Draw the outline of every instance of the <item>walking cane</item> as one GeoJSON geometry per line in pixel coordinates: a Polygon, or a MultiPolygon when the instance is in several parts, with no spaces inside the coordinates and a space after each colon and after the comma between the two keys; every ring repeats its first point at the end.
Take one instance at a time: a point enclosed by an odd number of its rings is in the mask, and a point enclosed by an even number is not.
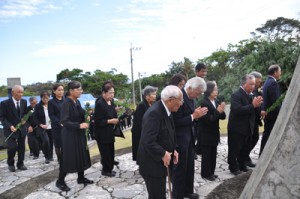
{"type": "Polygon", "coordinates": [[[168,180],[169,191],[170,199],[172,199],[172,195],[171,182],[170,174],[169,170],[169,166],[167,166],[167,170],[168,180]]]}

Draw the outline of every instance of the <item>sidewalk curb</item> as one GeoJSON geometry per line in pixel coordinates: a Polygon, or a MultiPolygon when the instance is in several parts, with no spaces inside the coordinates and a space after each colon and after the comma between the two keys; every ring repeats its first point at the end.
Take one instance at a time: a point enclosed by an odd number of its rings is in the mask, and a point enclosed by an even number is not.
{"type": "MultiPolygon", "coordinates": [[[[56,168],[56,169],[49,171],[46,173],[19,184],[12,188],[0,194],[0,198],[3,199],[13,199],[11,198],[18,199],[22,199],[24,198],[34,191],[44,187],[44,186],[57,179],[59,171],[59,168],[56,168]]],[[[131,152],[131,147],[129,147],[125,148],[119,149],[115,151],[115,156],[118,156],[131,152]]],[[[100,161],[100,155],[96,155],[92,157],[91,158],[91,162],[92,164],[96,163],[100,161]]],[[[93,144],[89,144],[89,148],[97,143],[95,142],[91,143],[93,144]]]]}

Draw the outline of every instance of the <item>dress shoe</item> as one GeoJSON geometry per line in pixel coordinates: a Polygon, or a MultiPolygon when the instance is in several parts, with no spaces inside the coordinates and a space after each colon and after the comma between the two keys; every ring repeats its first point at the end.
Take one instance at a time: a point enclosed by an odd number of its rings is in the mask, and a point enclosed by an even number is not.
{"type": "Polygon", "coordinates": [[[101,174],[104,176],[113,177],[116,175],[111,172],[102,171],[101,174]]]}
{"type": "Polygon", "coordinates": [[[38,159],[39,157],[38,156],[34,156],[33,159],[34,160],[38,159]]]}
{"type": "Polygon", "coordinates": [[[189,194],[184,197],[186,197],[190,199],[198,199],[199,197],[200,196],[196,193],[191,193],[193,194],[189,194]]]}
{"type": "Polygon", "coordinates": [[[34,156],[34,155],[31,151],[30,156],[34,156]]]}
{"type": "Polygon", "coordinates": [[[240,170],[235,170],[237,171],[230,171],[232,174],[236,176],[242,173],[240,170]]]}
{"type": "Polygon", "coordinates": [[[27,170],[27,167],[23,165],[22,166],[18,166],[18,169],[21,170],[27,170]]]}
{"type": "Polygon", "coordinates": [[[50,162],[47,158],[45,161],[45,164],[49,164],[50,162]]]}
{"type": "Polygon", "coordinates": [[[95,182],[86,178],[79,178],[78,180],[77,178],[77,183],[80,184],[92,184],[95,182]]]}
{"type": "Polygon", "coordinates": [[[219,178],[217,177],[219,176],[214,174],[213,177],[215,178],[219,178]]]}
{"type": "Polygon", "coordinates": [[[70,189],[66,184],[65,182],[61,182],[57,180],[56,183],[56,187],[63,191],[64,191],[68,192],[70,189]]]}
{"type": "Polygon", "coordinates": [[[54,159],[52,158],[48,158],[49,161],[54,161],[54,159]]]}
{"type": "Polygon", "coordinates": [[[246,167],[242,168],[240,168],[240,171],[245,172],[249,171],[250,170],[246,167]]]}
{"type": "Polygon", "coordinates": [[[217,179],[212,175],[208,177],[201,177],[203,178],[210,181],[215,181],[217,179]]]}
{"type": "Polygon", "coordinates": [[[112,174],[115,175],[116,175],[116,172],[115,171],[111,171],[112,174]]]}
{"type": "Polygon", "coordinates": [[[10,165],[12,166],[8,166],[9,171],[14,172],[16,171],[14,170],[16,170],[14,165],[10,165]]]}
{"type": "Polygon", "coordinates": [[[118,161],[114,161],[114,165],[117,165],[115,166],[119,165],[119,162],[118,161]]]}
{"type": "Polygon", "coordinates": [[[251,161],[246,161],[245,164],[247,166],[253,168],[257,165],[255,164],[251,161]]]}

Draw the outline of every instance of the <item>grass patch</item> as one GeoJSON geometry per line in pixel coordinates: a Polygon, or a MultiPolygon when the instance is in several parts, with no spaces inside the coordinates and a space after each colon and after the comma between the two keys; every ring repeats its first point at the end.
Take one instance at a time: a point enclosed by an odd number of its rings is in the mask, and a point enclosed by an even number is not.
{"type": "MultiPolygon", "coordinates": [[[[124,148],[131,147],[132,143],[132,141],[131,130],[127,130],[123,132],[125,137],[125,139],[117,137],[116,136],[115,143],[115,150],[116,150],[124,148]]],[[[100,154],[99,153],[99,152],[97,144],[93,145],[89,150],[91,158],[92,157],[100,154]]]]}

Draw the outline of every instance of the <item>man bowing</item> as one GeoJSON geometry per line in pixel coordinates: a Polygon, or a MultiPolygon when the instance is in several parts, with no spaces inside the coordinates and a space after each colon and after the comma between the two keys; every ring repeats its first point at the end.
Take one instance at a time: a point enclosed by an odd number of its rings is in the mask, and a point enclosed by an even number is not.
{"type": "Polygon", "coordinates": [[[137,160],[139,167],[140,174],[144,178],[149,196],[149,199],[161,199],[166,198],[166,179],[167,171],[172,159],[174,164],[177,164],[178,160],[178,154],[175,149],[176,145],[176,140],[174,123],[170,112],[176,112],[182,104],[183,100],[183,96],[181,90],[175,86],[166,86],[161,93],[161,100],[153,104],[146,112],[143,118],[141,137],[138,151],[137,160]]]}

